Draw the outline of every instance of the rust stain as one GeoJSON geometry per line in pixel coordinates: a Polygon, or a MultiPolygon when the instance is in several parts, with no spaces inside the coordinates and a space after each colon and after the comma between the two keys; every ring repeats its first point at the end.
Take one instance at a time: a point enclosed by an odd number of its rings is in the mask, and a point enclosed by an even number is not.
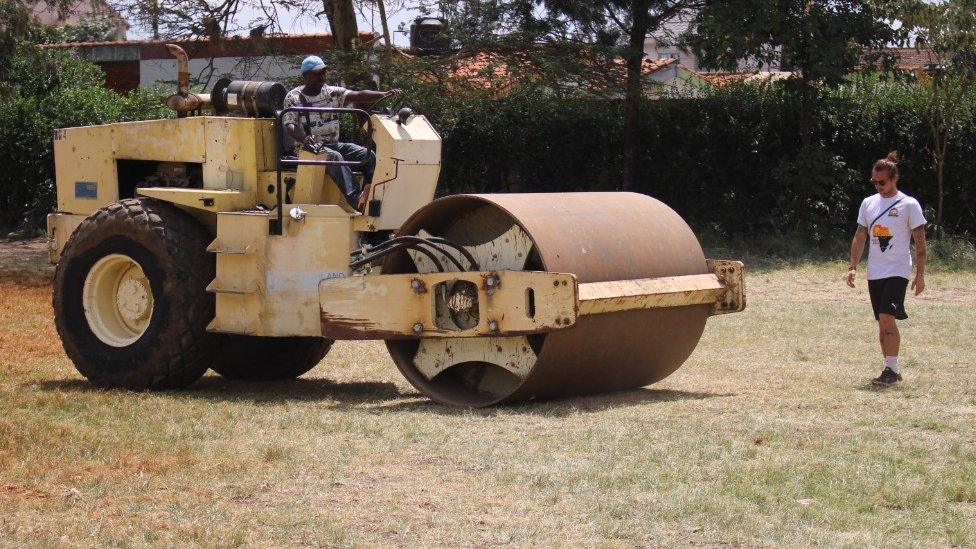
{"type": "Polygon", "coordinates": [[[46,491],[18,484],[6,484],[1,486],[0,487],[0,494],[1,494],[11,497],[25,499],[41,499],[48,498],[52,495],[46,491]]]}
{"type": "Polygon", "coordinates": [[[321,316],[321,327],[323,336],[331,339],[352,340],[356,340],[373,339],[372,334],[375,334],[381,337],[386,337],[396,332],[388,332],[376,329],[374,324],[365,319],[348,318],[329,314],[328,312],[322,311],[321,316]]]}

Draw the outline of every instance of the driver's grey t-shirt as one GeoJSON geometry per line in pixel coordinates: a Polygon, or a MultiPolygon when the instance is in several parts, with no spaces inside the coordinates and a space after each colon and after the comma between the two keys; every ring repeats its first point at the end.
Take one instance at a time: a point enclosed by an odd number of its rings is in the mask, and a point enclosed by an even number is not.
{"type": "MultiPolygon", "coordinates": [[[[293,122],[301,125],[309,133],[319,138],[323,143],[333,144],[339,141],[340,121],[333,115],[324,115],[320,113],[307,113],[307,120],[305,113],[288,112],[283,117],[283,123],[293,122]]],[[[342,107],[345,103],[346,95],[350,92],[346,88],[335,86],[324,85],[318,95],[310,96],[302,93],[304,86],[297,87],[289,92],[286,96],[283,104],[284,108],[305,106],[333,108],[342,107]],[[303,105],[301,99],[304,94],[305,104],[303,105]]]]}

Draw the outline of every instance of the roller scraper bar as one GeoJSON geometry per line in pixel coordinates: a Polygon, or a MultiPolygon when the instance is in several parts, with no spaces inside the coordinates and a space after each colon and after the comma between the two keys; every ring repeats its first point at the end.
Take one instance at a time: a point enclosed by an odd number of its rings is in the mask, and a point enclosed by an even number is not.
{"type": "MultiPolygon", "coordinates": [[[[710,261],[708,266],[716,271],[708,274],[581,283],[572,274],[524,271],[472,271],[358,276],[321,281],[319,289],[322,318],[322,336],[333,339],[366,339],[496,337],[544,333],[567,329],[575,325],[578,317],[628,311],[712,304],[712,315],[740,311],[745,307],[743,292],[743,267],[740,262],[710,261]],[[451,318],[462,312],[473,319],[468,324],[460,324],[451,318]]],[[[444,257],[437,265],[449,262],[444,257]]]]}

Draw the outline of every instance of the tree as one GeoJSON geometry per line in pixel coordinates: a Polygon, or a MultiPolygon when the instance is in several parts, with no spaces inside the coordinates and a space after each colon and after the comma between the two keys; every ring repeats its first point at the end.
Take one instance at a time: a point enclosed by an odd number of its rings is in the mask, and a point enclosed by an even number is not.
{"type": "MultiPolygon", "coordinates": [[[[246,6],[259,7],[260,0],[130,0],[113,0],[112,5],[131,22],[150,31],[155,39],[169,39],[206,38],[218,43],[229,35],[248,29],[236,18],[241,8],[246,6]]],[[[265,13],[273,14],[277,12],[266,11],[265,13]]]]}
{"type": "Polygon", "coordinates": [[[0,229],[19,227],[31,231],[41,226],[45,215],[54,208],[54,166],[52,133],[55,128],[83,126],[117,121],[160,118],[173,115],[158,98],[159,89],[144,89],[122,96],[104,87],[104,74],[98,66],[83,60],[65,49],[37,47],[50,39],[52,31],[32,23],[28,13],[19,1],[0,0],[0,163],[4,168],[0,173],[0,229]]]}
{"type": "Polygon", "coordinates": [[[930,138],[929,150],[937,181],[937,202],[935,224],[942,227],[945,192],[944,175],[951,145],[961,121],[974,114],[973,96],[976,91],[976,0],[950,0],[937,4],[915,1],[898,3],[891,15],[899,19],[916,39],[917,47],[931,49],[932,63],[926,67],[926,74],[918,80],[927,109],[930,138]]]}
{"type": "Polygon", "coordinates": [[[735,71],[742,60],[753,60],[770,65],[778,64],[794,73],[787,85],[801,101],[800,139],[804,148],[812,146],[813,116],[819,99],[821,86],[833,87],[842,83],[846,75],[864,60],[866,49],[880,50],[896,38],[896,32],[883,18],[883,13],[861,0],[740,0],[734,1],[706,0],[694,19],[694,31],[686,37],[686,43],[696,52],[704,66],[735,71]]]}
{"type": "Polygon", "coordinates": [[[267,30],[278,32],[282,31],[282,21],[286,16],[305,15],[325,16],[338,48],[343,51],[350,51],[359,34],[354,0],[280,0],[272,3],[261,0],[110,0],[114,6],[132,22],[151,32],[154,38],[206,38],[217,42],[231,35],[259,31],[263,33],[267,30]],[[243,12],[253,12],[260,14],[255,20],[244,20],[239,16],[243,12]]]}
{"type": "Polygon", "coordinates": [[[340,51],[347,52],[352,50],[358,37],[358,27],[354,5],[352,0],[323,0],[323,12],[328,20],[335,44],[340,51]]]}
{"type": "Polygon", "coordinates": [[[568,0],[538,0],[551,14],[552,28],[560,28],[558,21],[568,22],[572,31],[590,39],[593,44],[612,43],[618,46],[626,64],[625,97],[625,117],[622,189],[633,187],[636,169],[636,154],[640,144],[639,122],[640,100],[642,96],[642,74],[645,42],[651,34],[660,31],[665,24],[682,14],[698,8],[704,3],[699,0],[602,0],[590,1],[568,0]]]}

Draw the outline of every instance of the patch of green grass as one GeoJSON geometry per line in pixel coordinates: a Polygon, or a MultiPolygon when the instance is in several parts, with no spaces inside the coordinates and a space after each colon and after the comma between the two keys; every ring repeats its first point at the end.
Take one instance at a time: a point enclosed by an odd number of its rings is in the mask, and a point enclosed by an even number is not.
{"type": "MultiPolygon", "coordinates": [[[[786,269],[807,264],[819,265],[828,262],[848,262],[852,234],[837,234],[817,240],[811,240],[808,234],[796,233],[777,233],[758,236],[718,235],[705,232],[699,236],[707,257],[716,258],[733,258],[744,261],[752,270],[786,269]]],[[[927,239],[929,270],[954,271],[976,271],[976,241],[966,237],[941,235],[931,236],[927,239]]]]}

